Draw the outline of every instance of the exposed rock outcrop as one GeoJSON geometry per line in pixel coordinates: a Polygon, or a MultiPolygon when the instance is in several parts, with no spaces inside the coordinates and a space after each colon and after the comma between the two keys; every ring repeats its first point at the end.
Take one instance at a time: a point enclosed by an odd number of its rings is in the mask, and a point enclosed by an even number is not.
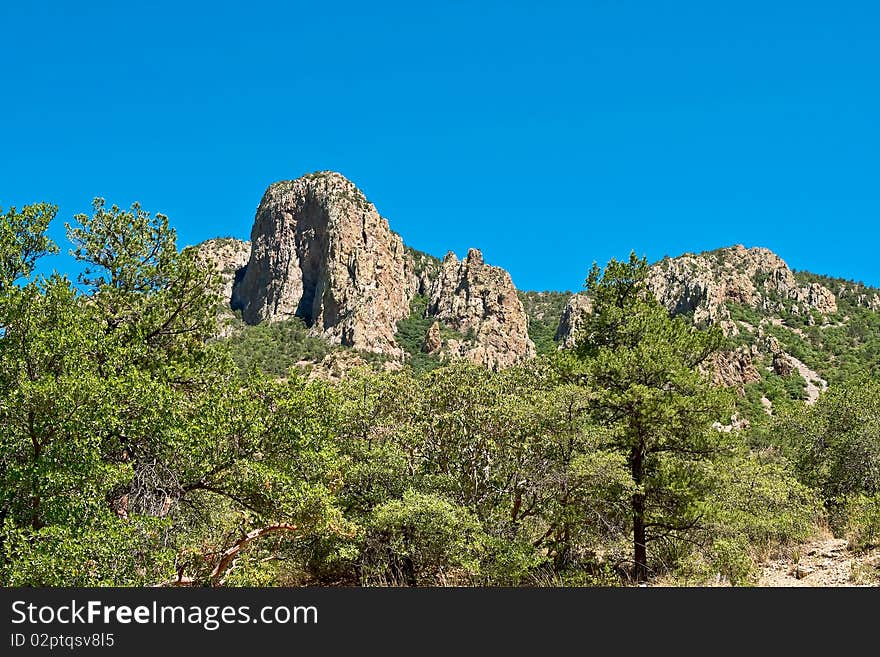
{"type": "Polygon", "coordinates": [[[326,355],[321,361],[316,363],[304,361],[297,364],[306,371],[308,380],[321,380],[331,382],[337,382],[349,375],[353,370],[394,371],[401,369],[402,365],[399,361],[391,360],[384,360],[380,362],[370,362],[357,352],[352,350],[335,350],[326,355]]]}
{"type": "Polygon", "coordinates": [[[831,291],[817,283],[799,285],[792,272],[781,258],[766,248],[748,248],[738,245],[700,254],[687,254],[671,259],[665,259],[652,266],[648,278],[648,284],[660,302],[673,314],[690,314],[696,324],[719,324],[729,333],[733,332],[727,303],[731,302],[770,312],[779,312],[786,308],[795,313],[807,313],[813,309],[824,315],[837,312],[836,299],[831,291]]]}
{"type": "MultiPolygon", "coordinates": [[[[737,246],[696,255],[688,254],[672,259],[665,259],[651,267],[647,283],[660,303],[672,314],[690,316],[695,324],[717,324],[729,335],[739,334],[739,327],[731,318],[727,303],[737,303],[756,310],[771,322],[782,326],[782,320],[769,320],[765,315],[787,311],[796,314],[807,314],[811,320],[813,311],[826,315],[837,313],[837,299],[829,289],[818,283],[799,284],[783,260],[767,249],[737,246]]],[[[816,372],[782,349],[777,339],[764,333],[762,329],[743,322],[742,329],[755,334],[756,342],[750,346],[717,353],[703,367],[717,384],[742,389],[744,385],[761,379],[756,363],[763,353],[769,356],[773,371],[783,377],[796,371],[806,380],[805,393],[808,403],[813,403],[828,385],[816,372]]],[[[582,293],[571,297],[564,311],[557,336],[561,349],[573,346],[586,314],[592,311],[589,299],[582,293]]]]}
{"type": "Polygon", "coordinates": [[[216,272],[219,278],[219,284],[216,291],[220,299],[220,306],[218,310],[218,335],[224,338],[232,332],[235,322],[230,304],[234,282],[242,277],[250,256],[250,242],[240,240],[232,238],[214,238],[201,243],[194,247],[197,261],[206,267],[216,272]]]}
{"type": "Polygon", "coordinates": [[[565,307],[555,338],[562,348],[570,348],[574,346],[579,332],[587,315],[592,312],[592,302],[586,294],[580,293],[572,296],[569,300],[565,307]]]}
{"type": "Polygon", "coordinates": [[[744,386],[749,383],[756,382],[762,378],[755,364],[755,359],[759,354],[757,347],[742,346],[732,351],[722,351],[712,354],[703,367],[704,371],[708,372],[715,384],[736,389],[744,395],[744,386]]]}
{"type": "Polygon", "coordinates": [[[417,294],[426,296],[430,294],[431,287],[440,270],[440,260],[426,253],[406,247],[406,264],[408,291],[410,297],[417,294]]]}
{"type": "Polygon", "coordinates": [[[435,320],[431,325],[426,333],[423,343],[422,348],[423,353],[432,354],[436,353],[442,348],[442,341],[439,322],[435,320]]]}
{"type": "Polygon", "coordinates": [[[194,247],[197,260],[206,266],[211,268],[219,275],[220,281],[218,294],[228,307],[236,277],[241,277],[249,259],[250,253],[250,242],[231,238],[215,238],[203,242],[194,247]]]}
{"type": "Polygon", "coordinates": [[[828,386],[827,381],[822,378],[819,373],[812,369],[799,359],[784,351],[778,339],[770,335],[762,335],[759,345],[771,356],[771,369],[780,376],[787,376],[796,371],[805,381],[804,390],[806,402],[811,405],[816,402],[822,392],[826,390],[828,386]]]}
{"type": "Polygon", "coordinates": [[[462,334],[462,339],[449,339],[442,345],[443,353],[452,357],[461,357],[494,369],[508,366],[535,355],[535,347],[527,334],[527,318],[509,274],[503,269],[485,264],[481,252],[476,249],[470,249],[467,256],[460,262],[452,251],[443,259],[438,276],[432,285],[426,314],[436,318],[446,326],[462,334]]]}
{"type": "Polygon", "coordinates": [[[249,323],[280,320],[295,316],[302,318],[313,334],[322,336],[332,343],[351,346],[361,350],[400,356],[401,351],[395,342],[396,322],[408,315],[414,267],[408,261],[401,238],[390,230],[387,222],[354,184],[338,173],[321,172],[290,181],[278,182],[268,187],[258,208],[251,236],[252,248],[245,275],[233,290],[233,308],[241,308],[243,319],[249,323]]]}
{"type": "MultiPolygon", "coordinates": [[[[674,258],[666,258],[652,265],[646,282],[660,303],[673,315],[690,315],[695,324],[703,325],[712,324],[721,326],[728,335],[739,331],[731,320],[727,304],[736,303],[767,312],[782,310],[781,305],[788,301],[793,311],[814,309],[824,314],[836,312],[837,308],[834,294],[815,282],[800,287],[784,261],[768,249],[760,248],[747,249],[740,245],[699,254],[687,254],[674,258]]],[[[580,324],[578,318],[587,306],[583,294],[572,297],[565,312],[557,339],[565,346],[573,342],[573,336],[580,324]]]]}

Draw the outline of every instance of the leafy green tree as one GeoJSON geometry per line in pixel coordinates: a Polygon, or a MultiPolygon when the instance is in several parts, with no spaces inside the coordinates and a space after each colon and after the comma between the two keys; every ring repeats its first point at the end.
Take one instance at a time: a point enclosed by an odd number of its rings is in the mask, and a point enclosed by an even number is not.
{"type": "Polygon", "coordinates": [[[755,564],[782,547],[806,540],[813,534],[822,515],[821,503],[815,491],[798,480],[788,463],[772,450],[751,451],[740,445],[720,455],[707,468],[709,488],[700,502],[703,521],[700,533],[694,537],[702,549],[693,552],[678,573],[686,577],[689,568],[705,578],[713,572],[722,575],[734,585],[752,583],[755,576],[755,564]],[[694,567],[701,562],[703,567],[694,567]]]}
{"type": "Polygon", "coordinates": [[[830,388],[819,399],[815,405],[789,409],[780,418],[773,430],[776,443],[792,458],[801,480],[818,490],[830,514],[832,527],[841,532],[849,525],[852,532],[859,533],[849,517],[851,509],[869,524],[880,524],[880,519],[869,520],[870,514],[864,510],[880,507],[875,501],[872,508],[871,500],[880,497],[880,384],[872,378],[863,376],[830,388]]]}
{"type": "Polygon", "coordinates": [[[370,517],[364,561],[367,578],[380,577],[383,582],[413,586],[428,584],[446,584],[467,582],[470,577],[479,572],[482,527],[467,509],[460,507],[438,495],[407,490],[401,498],[390,500],[376,507],[370,517]]]}
{"type": "MultiPolygon", "coordinates": [[[[717,330],[702,331],[669,316],[645,287],[645,260],[611,261],[603,271],[594,266],[586,285],[595,305],[574,352],[555,353],[548,309],[563,296],[534,295],[525,299],[545,321],[546,346],[553,353],[498,372],[461,362],[415,363],[426,326],[416,298],[412,317],[397,327],[415,366],[394,372],[354,371],[335,383],[307,379],[290,366],[302,358],[319,358],[329,350],[297,321],[248,328],[227,340],[216,340],[216,278],[186,250],[179,252],[168,219],[133,205],[126,211],[97,199],[91,215],[79,215],[68,228],[75,255],[87,267],[77,286],[63,276],[34,276],[39,257],[55,249],[44,233],[56,209],[44,204],[0,214],[0,583],[19,585],[283,585],[608,584],[630,563],[633,577],[643,581],[658,564],[680,577],[724,575],[733,583],[751,582],[756,552],[807,537],[818,513],[813,487],[847,518],[842,526],[860,546],[877,541],[876,423],[880,394],[871,380],[825,394],[812,410],[794,401],[747,434],[718,432],[711,424],[729,412],[729,396],[710,385],[699,369],[721,340],[717,330]]],[[[748,391],[756,405],[769,388],[761,382],[748,391]]],[[[783,378],[774,377],[780,399],[789,397],[783,378]]]]}
{"type": "Polygon", "coordinates": [[[593,300],[593,310],[586,320],[576,348],[580,371],[575,376],[591,389],[589,411],[595,422],[607,429],[607,448],[625,457],[633,486],[631,500],[633,575],[637,581],[647,580],[649,572],[647,549],[649,542],[694,530],[700,520],[696,501],[702,478],[701,465],[720,449],[720,434],[710,426],[730,407],[727,395],[712,386],[698,368],[720,345],[721,335],[717,329],[698,330],[683,319],[670,317],[646,286],[648,263],[632,254],[627,262],[610,261],[603,270],[594,265],[587,279],[586,290],[593,300]]]}
{"type": "Polygon", "coordinates": [[[163,214],[152,216],[135,203],[126,211],[114,206],[106,210],[104,199],[96,198],[93,203],[93,213],[76,215],[74,224],[67,224],[68,238],[75,245],[71,255],[86,265],[79,281],[86,287],[86,293],[101,310],[106,332],[114,334],[124,346],[132,347],[131,356],[138,350],[142,365],[170,358],[187,360],[187,351],[199,350],[215,329],[216,273],[199,266],[192,251],[177,252],[176,233],[163,214]]]}
{"type": "MultiPolygon", "coordinates": [[[[0,393],[0,505],[3,582],[22,584],[154,584],[161,581],[221,583],[234,572],[239,583],[247,582],[246,555],[263,550],[264,535],[305,537],[315,532],[345,530],[334,511],[327,479],[332,473],[333,449],[326,449],[321,407],[314,405],[315,386],[242,380],[225,349],[207,341],[215,324],[210,272],[200,270],[189,252],[177,252],[175,235],[164,216],[152,217],[135,204],[130,211],[108,209],[97,199],[93,216],[78,215],[76,227],[68,226],[76,257],[88,264],[79,289],[60,275],[5,287],[0,292],[0,393]]],[[[10,281],[29,273],[39,252],[50,248],[40,237],[45,226],[46,213],[5,214],[2,233],[24,236],[3,246],[5,262],[24,263],[8,267],[10,281]]]]}
{"type": "Polygon", "coordinates": [[[45,234],[49,224],[57,212],[57,207],[44,203],[25,205],[19,213],[14,206],[4,213],[0,207],[0,295],[17,280],[31,274],[37,260],[45,254],[57,252],[58,248],[45,234]]]}

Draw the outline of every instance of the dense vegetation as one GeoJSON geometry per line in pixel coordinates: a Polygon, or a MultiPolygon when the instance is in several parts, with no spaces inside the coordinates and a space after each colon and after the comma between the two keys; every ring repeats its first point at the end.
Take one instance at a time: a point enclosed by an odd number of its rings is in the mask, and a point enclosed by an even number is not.
{"type": "MultiPolygon", "coordinates": [[[[260,327],[231,340],[212,339],[216,324],[213,275],[176,248],[175,235],[164,216],[106,206],[98,199],[91,215],[79,215],[67,229],[75,257],[87,266],[77,285],[65,277],[33,274],[39,257],[56,249],[44,234],[57,209],[44,204],[0,213],[0,582],[4,585],[538,585],[612,585],[651,578],[680,583],[753,583],[759,559],[804,540],[824,521],[862,550],[880,543],[880,385],[874,377],[840,381],[811,408],[795,401],[743,431],[718,431],[734,411],[733,395],[709,384],[698,367],[721,343],[718,334],[669,317],[644,288],[645,262],[634,258],[591,270],[587,283],[595,309],[575,350],[546,355],[497,373],[461,362],[394,372],[358,371],[336,383],[305,379],[286,367],[311,349],[299,323],[260,327]]],[[[421,330],[416,300],[412,317],[399,326],[401,343],[414,355],[421,330]]]]}
{"type": "Polygon", "coordinates": [[[410,316],[397,323],[396,341],[404,350],[408,356],[408,362],[415,372],[425,372],[439,367],[441,363],[438,356],[425,353],[423,347],[427,333],[434,319],[425,316],[428,300],[424,295],[416,294],[410,302],[410,316]]]}
{"type": "Polygon", "coordinates": [[[239,319],[226,341],[231,356],[241,373],[246,374],[255,369],[263,374],[279,376],[285,376],[301,363],[313,363],[321,361],[334,348],[325,341],[310,335],[303,321],[297,317],[283,321],[253,326],[246,325],[239,319]]]}
{"type": "Polygon", "coordinates": [[[862,376],[869,376],[876,380],[880,375],[880,298],[880,291],[857,282],[800,272],[795,277],[804,282],[817,282],[831,290],[837,298],[838,312],[824,320],[818,321],[814,318],[789,313],[784,316],[784,327],[773,327],[776,335],[788,351],[808,364],[831,383],[843,382],[862,376]]]}
{"type": "Polygon", "coordinates": [[[542,292],[526,291],[519,291],[518,294],[528,318],[528,335],[535,345],[538,355],[548,355],[553,353],[557,350],[558,344],[555,340],[560,320],[568,300],[572,296],[570,292],[564,292],[546,291],[542,292]]]}

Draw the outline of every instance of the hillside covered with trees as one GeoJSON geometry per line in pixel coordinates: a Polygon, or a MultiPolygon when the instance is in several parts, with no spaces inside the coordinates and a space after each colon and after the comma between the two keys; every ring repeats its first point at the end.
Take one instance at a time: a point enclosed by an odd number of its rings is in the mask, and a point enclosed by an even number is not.
{"type": "MultiPolygon", "coordinates": [[[[830,382],[813,405],[804,404],[796,390],[768,375],[740,390],[714,385],[703,365],[739,339],[671,314],[647,288],[648,263],[635,256],[584,272],[592,307],[572,349],[557,349],[553,338],[567,293],[520,294],[538,355],[495,370],[465,361],[430,357],[420,348],[430,327],[420,310],[426,295],[415,295],[411,316],[396,320],[398,347],[415,358],[394,370],[376,356],[336,379],[310,375],[296,364],[352,350],[315,339],[298,320],[246,326],[226,337],[217,336],[218,275],[178,245],[167,218],[134,205],[126,210],[96,200],[90,214],[77,215],[66,228],[74,256],[86,268],[78,279],[35,273],[41,257],[58,249],[45,235],[57,209],[44,203],[0,212],[0,584],[7,586],[117,585],[610,586],[649,581],[683,585],[756,583],[763,561],[789,551],[824,530],[847,539],[853,552],[873,551],[880,543],[880,382],[877,377],[879,316],[864,302],[875,291],[847,282],[821,278],[838,297],[838,313],[820,324],[791,313],[766,331],[830,382]],[[774,394],[771,414],[757,400],[774,394]]],[[[762,318],[746,307],[730,309],[733,320],[758,325],[762,318]]],[[[878,584],[880,569],[858,572],[858,583],[878,584]]],[[[443,339],[468,339],[445,325],[443,339]]]]}

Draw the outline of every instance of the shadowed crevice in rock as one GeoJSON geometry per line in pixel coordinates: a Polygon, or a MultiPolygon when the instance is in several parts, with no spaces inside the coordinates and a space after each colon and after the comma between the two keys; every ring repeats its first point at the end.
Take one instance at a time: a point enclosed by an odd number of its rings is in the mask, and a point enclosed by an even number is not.
{"type": "MultiPolygon", "coordinates": [[[[327,226],[329,222],[328,212],[313,200],[309,198],[294,228],[296,251],[299,255],[299,266],[302,283],[302,291],[300,301],[295,312],[296,316],[302,318],[308,327],[313,327],[320,314],[324,291],[322,283],[326,278],[326,264],[328,252],[327,226]]],[[[329,328],[325,325],[322,329],[329,328]]]]}

